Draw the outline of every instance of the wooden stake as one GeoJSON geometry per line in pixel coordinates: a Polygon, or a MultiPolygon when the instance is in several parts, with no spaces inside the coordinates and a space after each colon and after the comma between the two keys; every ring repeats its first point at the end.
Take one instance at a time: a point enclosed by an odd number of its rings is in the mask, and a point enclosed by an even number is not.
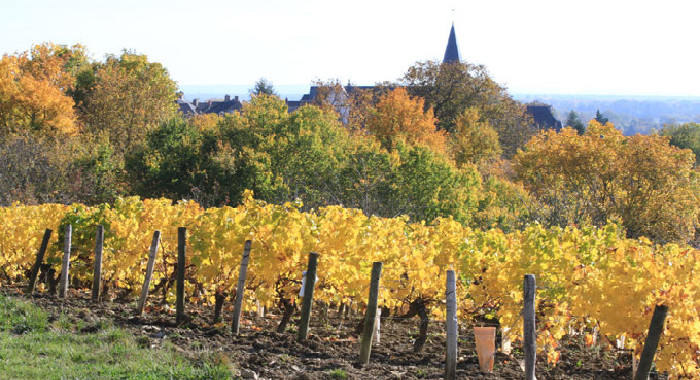
{"type": "Polygon", "coordinates": [[[101,283],[102,255],[103,257],[104,230],[103,225],[98,225],[96,235],[95,253],[94,270],[93,277],[92,300],[94,302],[99,302],[100,297],[101,283]]]}
{"type": "Polygon", "coordinates": [[[644,380],[648,379],[655,354],[664,328],[664,324],[668,311],[668,306],[664,305],[656,305],[652,318],[647,337],[645,341],[638,365],[634,380],[644,380]]]}
{"type": "Polygon", "coordinates": [[[250,255],[251,245],[251,241],[247,240],[244,245],[244,249],[240,267],[237,287],[235,304],[233,313],[232,332],[235,334],[239,334],[240,326],[240,319],[242,307],[246,276],[247,276],[247,269],[250,255]]]}
{"type": "Polygon", "coordinates": [[[185,275],[186,255],[186,247],[187,231],[185,227],[178,227],[178,246],[177,267],[176,290],[176,320],[178,324],[184,320],[184,285],[185,275]]]}
{"type": "Polygon", "coordinates": [[[309,253],[309,259],[303,298],[302,312],[297,340],[301,342],[305,340],[308,334],[310,317],[313,300],[313,295],[316,277],[317,269],[318,254],[313,252],[309,253]]]}
{"type": "Polygon", "coordinates": [[[506,354],[510,354],[512,350],[512,347],[510,333],[510,328],[508,327],[502,327],[501,332],[501,351],[506,354]]]}
{"type": "Polygon", "coordinates": [[[456,369],[458,353],[458,348],[457,344],[458,336],[458,322],[456,314],[456,278],[454,270],[447,270],[446,289],[446,353],[445,376],[445,380],[452,380],[456,379],[456,369]]]}
{"type": "Polygon", "coordinates": [[[376,323],[375,325],[373,338],[376,343],[380,343],[380,336],[381,320],[382,310],[379,306],[377,309],[376,319],[376,323]]]}
{"type": "Polygon", "coordinates": [[[524,297],[523,320],[524,339],[523,344],[524,357],[525,377],[526,380],[535,380],[536,346],[535,306],[535,291],[536,293],[535,277],[532,273],[524,276],[524,297]]]}
{"type": "Polygon", "coordinates": [[[161,235],[160,231],[156,230],[153,235],[152,242],[150,248],[144,282],[143,284],[139,302],[137,307],[136,314],[140,316],[143,315],[144,308],[147,300],[149,289],[155,262],[156,257],[159,246],[160,239],[161,235]]]}
{"type": "Polygon", "coordinates": [[[71,249],[72,229],[72,225],[66,226],[64,241],[64,253],[62,265],[62,270],[60,278],[59,298],[66,298],[67,292],[69,285],[69,275],[70,261],[71,249]]]}
{"type": "Polygon", "coordinates": [[[377,314],[378,302],[379,283],[381,275],[382,266],[382,262],[374,262],[372,268],[368,302],[365,316],[363,333],[360,346],[360,364],[368,364],[370,356],[373,337],[373,331],[375,327],[377,314]]]}
{"type": "Polygon", "coordinates": [[[26,293],[29,297],[33,294],[36,284],[37,279],[48,245],[52,231],[51,229],[46,229],[39,250],[37,251],[35,263],[31,269],[28,286],[27,285],[26,293]]]}

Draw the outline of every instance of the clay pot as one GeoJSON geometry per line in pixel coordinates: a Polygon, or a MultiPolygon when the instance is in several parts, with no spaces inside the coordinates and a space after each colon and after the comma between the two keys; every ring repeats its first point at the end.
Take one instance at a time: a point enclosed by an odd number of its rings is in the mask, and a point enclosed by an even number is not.
{"type": "Polygon", "coordinates": [[[474,327],[474,332],[476,344],[476,348],[479,360],[481,371],[486,372],[490,372],[493,370],[495,350],[495,345],[496,327],[474,327]]]}

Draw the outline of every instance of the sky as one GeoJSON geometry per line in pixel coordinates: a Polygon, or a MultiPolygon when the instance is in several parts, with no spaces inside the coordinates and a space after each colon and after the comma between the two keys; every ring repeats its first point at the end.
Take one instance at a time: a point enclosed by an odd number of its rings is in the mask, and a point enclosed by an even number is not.
{"type": "Polygon", "coordinates": [[[322,0],[189,1],[171,0],[0,0],[0,54],[11,54],[28,50],[32,45],[44,42],[72,45],[78,43],[86,46],[93,58],[100,60],[107,54],[118,54],[124,49],[133,50],[163,64],[180,85],[251,85],[263,76],[275,85],[307,85],[313,81],[334,79],[359,85],[398,80],[415,61],[442,60],[451,25],[454,21],[462,61],[485,65],[494,79],[514,93],[685,96],[700,96],[700,84],[697,18],[700,13],[700,2],[693,0],[577,0],[420,0],[360,0],[344,1],[322,0]]]}

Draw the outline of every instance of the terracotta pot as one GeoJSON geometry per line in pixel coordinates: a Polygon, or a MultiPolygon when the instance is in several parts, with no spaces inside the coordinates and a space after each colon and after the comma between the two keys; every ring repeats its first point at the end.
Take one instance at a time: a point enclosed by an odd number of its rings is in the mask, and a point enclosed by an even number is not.
{"type": "Polygon", "coordinates": [[[490,372],[493,370],[495,350],[495,345],[496,327],[474,327],[474,333],[475,337],[477,354],[478,354],[480,367],[483,372],[490,372]]]}

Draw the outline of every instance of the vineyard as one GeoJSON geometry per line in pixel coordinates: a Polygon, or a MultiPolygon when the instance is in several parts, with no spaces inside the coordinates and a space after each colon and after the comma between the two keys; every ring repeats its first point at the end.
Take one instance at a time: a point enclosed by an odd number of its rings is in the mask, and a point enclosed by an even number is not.
{"type": "MultiPolygon", "coordinates": [[[[514,342],[522,339],[523,275],[531,272],[537,279],[537,346],[553,366],[559,359],[560,340],[575,331],[591,338],[599,333],[603,344],[617,345],[639,356],[655,305],[666,305],[670,311],[655,363],[658,371],[666,371],[673,377],[696,377],[700,375],[700,299],[696,298],[700,287],[700,251],[672,244],[658,246],[646,239],[626,239],[618,225],[609,224],[602,228],[544,228],[536,224],[510,234],[497,230],[472,230],[453,220],[440,218],[429,224],[409,222],[407,218],[366,217],[360,210],[331,206],[303,213],[298,203],[275,205],[256,200],[248,191],[239,207],[204,208],[192,201],[173,202],[167,199],[120,198],[113,204],[96,206],[47,204],[36,206],[17,204],[0,209],[0,283],[25,283],[46,229],[56,231],[49,242],[37,290],[53,294],[58,285],[66,227],[72,226],[70,286],[89,289],[93,281],[94,250],[97,226],[105,227],[101,277],[102,298],[137,297],[145,278],[154,231],[161,231],[160,243],[154,264],[151,297],[174,305],[177,267],[178,227],[187,228],[185,302],[218,309],[235,293],[245,241],[251,242],[243,302],[243,310],[282,309],[284,317],[278,327],[283,331],[295,306],[301,303],[302,272],[307,269],[308,252],[319,253],[314,300],[321,305],[342,305],[363,311],[368,300],[373,262],[383,262],[378,298],[381,309],[419,316],[426,327],[429,319],[444,320],[446,271],[453,270],[457,273],[457,312],[460,323],[474,325],[495,320],[514,342]]],[[[413,349],[422,349],[420,337],[413,349]]]]}

